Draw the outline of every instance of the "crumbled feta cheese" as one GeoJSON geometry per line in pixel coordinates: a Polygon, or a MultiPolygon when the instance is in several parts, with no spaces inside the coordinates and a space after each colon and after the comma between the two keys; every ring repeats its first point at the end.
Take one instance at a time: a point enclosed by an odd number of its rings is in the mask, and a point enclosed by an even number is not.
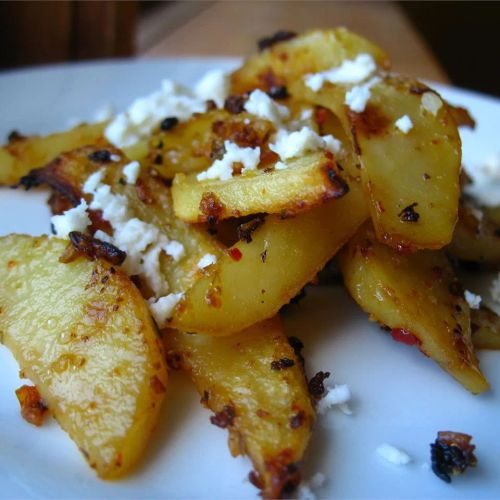
{"type": "Polygon", "coordinates": [[[377,447],[376,453],[387,461],[393,464],[398,465],[406,465],[411,461],[411,457],[405,452],[389,444],[385,443],[377,447]]]}
{"type": "Polygon", "coordinates": [[[362,53],[357,55],[354,60],[344,60],[340,66],[321,72],[306,75],[304,78],[306,85],[315,92],[321,89],[324,83],[328,82],[336,84],[357,84],[367,79],[376,69],[376,64],[372,56],[366,53],[362,53]]]}
{"type": "Polygon", "coordinates": [[[195,94],[201,99],[206,100],[213,100],[221,109],[224,105],[225,99],[228,97],[230,88],[229,75],[221,70],[213,70],[204,75],[195,87],[195,94]]]}
{"type": "Polygon", "coordinates": [[[312,118],[313,114],[313,110],[311,108],[307,108],[301,111],[300,120],[305,121],[309,120],[312,118]]]}
{"type": "Polygon", "coordinates": [[[111,154],[110,157],[111,161],[116,162],[117,162],[121,161],[121,157],[117,154],[111,154]]]}
{"type": "Polygon", "coordinates": [[[90,194],[94,192],[102,181],[104,175],[104,171],[102,169],[95,172],[88,177],[85,182],[82,189],[83,189],[83,193],[88,194],[90,194]]]}
{"type": "Polygon", "coordinates": [[[374,77],[367,82],[363,84],[352,87],[349,91],[346,92],[345,99],[345,103],[351,110],[355,112],[360,113],[364,111],[369,100],[371,96],[371,88],[377,84],[381,81],[381,77],[374,77]]]}
{"type": "Polygon", "coordinates": [[[331,135],[327,136],[321,136],[309,127],[303,127],[298,131],[294,131],[290,132],[284,129],[279,129],[276,135],[273,143],[269,144],[269,148],[273,151],[278,154],[282,161],[284,160],[302,155],[306,152],[312,152],[321,149],[325,149],[337,153],[341,150],[341,143],[331,135]]]}
{"type": "Polygon", "coordinates": [[[203,269],[212,265],[216,263],[217,259],[216,255],[207,253],[203,256],[200,259],[197,264],[198,269],[203,269]]]}
{"type": "Polygon", "coordinates": [[[164,80],[160,90],[154,92],[147,96],[136,99],[124,113],[119,113],[109,124],[105,130],[105,137],[114,145],[121,148],[130,146],[147,137],[155,126],[168,116],[174,116],[181,121],[186,121],[194,112],[204,112],[206,107],[206,101],[197,96],[190,90],[169,80],[164,80]]]}
{"type": "Polygon", "coordinates": [[[438,95],[433,92],[429,91],[422,94],[421,101],[421,107],[426,111],[427,111],[433,115],[436,116],[439,110],[443,104],[441,100],[438,95]]]}
{"type": "Polygon", "coordinates": [[[93,120],[95,122],[100,122],[107,121],[112,119],[116,113],[115,109],[112,103],[106,103],[94,113],[93,120]]]}
{"type": "Polygon", "coordinates": [[[103,218],[109,222],[113,227],[121,223],[123,223],[129,218],[129,214],[126,197],[123,195],[116,195],[112,193],[109,185],[101,184],[93,191],[93,199],[90,205],[91,210],[102,210],[103,218]]]}
{"type": "Polygon", "coordinates": [[[94,238],[107,243],[112,243],[113,240],[112,237],[103,231],[101,230],[97,230],[94,234],[94,238]]]}
{"type": "Polygon", "coordinates": [[[137,180],[138,176],[140,172],[140,163],[137,161],[132,161],[123,167],[123,173],[125,177],[126,182],[129,184],[135,184],[137,180]]]}
{"type": "Polygon", "coordinates": [[[202,172],[197,175],[197,180],[200,181],[208,179],[219,179],[223,181],[230,179],[233,174],[233,163],[239,163],[243,164],[242,174],[256,169],[260,159],[260,148],[240,147],[236,144],[229,141],[224,141],[225,153],[222,159],[216,160],[207,170],[202,172]]]}
{"type": "Polygon", "coordinates": [[[464,297],[466,301],[471,309],[479,309],[482,300],[481,296],[473,293],[468,290],[464,290],[464,297]]]}
{"type": "Polygon", "coordinates": [[[164,326],[165,322],[172,316],[174,309],[181,300],[183,299],[184,295],[183,293],[172,293],[165,296],[161,297],[157,299],[152,298],[148,300],[149,306],[150,311],[158,326],[160,327],[164,326]]]}
{"type": "Polygon", "coordinates": [[[247,112],[256,116],[270,121],[276,124],[280,125],[283,121],[289,117],[290,113],[287,107],[277,103],[261,90],[256,88],[250,95],[244,107],[247,112]]]}
{"type": "Polygon", "coordinates": [[[329,409],[337,405],[344,413],[348,414],[352,413],[347,404],[351,398],[351,393],[349,387],[346,385],[335,385],[332,387],[327,387],[326,390],[327,391],[323,398],[319,400],[317,406],[317,410],[318,414],[322,414],[326,413],[329,409]]]}
{"type": "Polygon", "coordinates": [[[495,155],[490,155],[482,164],[474,166],[475,167],[467,170],[473,179],[473,183],[465,186],[464,191],[475,199],[480,205],[489,206],[495,206],[500,205],[500,152],[495,155]]]}
{"type": "Polygon", "coordinates": [[[403,115],[403,116],[396,120],[395,123],[396,128],[397,128],[406,135],[413,127],[413,123],[408,115],[403,115]]]}
{"type": "Polygon", "coordinates": [[[180,260],[184,255],[185,253],[185,249],[183,245],[179,242],[175,240],[171,240],[166,244],[164,248],[165,252],[173,258],[176,262],[180,260]]]}
{"type": "Polygon", "coordinates": [[[77,206],[66,211],[61,215],[55,215],[51,217],[51,223],[57,236],[62,238],[66,238],[70,232],[75,231],[83,232],[91,223],[90,219],[87,213],[87,204],[85,200],[81,199],[80,204],[77,206]]]}
{"type": "Polygon", "coordinates": [[[315,490],[323,486],[326,480],[325,474],[320,473],[316,473],[310,480],[303,483],[299,486],[297,493],[297,500],[316,500],[315,490]]]}

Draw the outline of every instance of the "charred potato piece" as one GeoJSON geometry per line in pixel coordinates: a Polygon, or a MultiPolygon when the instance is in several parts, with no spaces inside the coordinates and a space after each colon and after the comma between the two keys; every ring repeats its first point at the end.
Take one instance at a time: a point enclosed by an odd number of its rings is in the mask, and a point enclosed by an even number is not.
{"type": "Polygon", "coordinates": [[[478,394],[488,389],[489,385],[479,368],[479,364],[474,352],[471,339],[470,312],[461,287],[454,277],[452,269],[443,253],[439,252],[423,251],[412,254],[401,254],[378,242],[370,224],[365,224],[340,254],[340,263],[345,285],[353,297],[372,319],[391,329],[394,337],[407,343],[417,345],[422,352],[430,357],[472,393],[478,394]]]}
{"type": "Polygon", "coordinates": [[[471,322],[472,340],[475,348],[480,349],[500,349],[500,317],[495,312],[484,306],[482,306],[478,309],[471,309],[471,322]]]}
{"type": "Polygon", "coordinates": [[[157,420],[167,381],[167,373],[162,348],[146,304],[139,292],[122,271],[101,260],[91,261],[81,258],[67,264],[60,263],[59,258],[67,246],[67,242],[54,238],[11,235],[0,239],[0,340],[10,349],[23,371],[36,385],[44,401],[61,426],[75,442],[100,477],[107,479],[124,476],[140,458],[157,420]]]}
{"type": "Polygon", "coordinates": [[[201,397],[201,402],[216,414],[210,419],[213,424],[228,430],[230,450],[233,456],[244,454],[250,456],[256,472],[251,474],[252,482],[262,489],[264,498],[281,498],[285,494],[290,494],[300,481],[299,463],[302,459],[311,434],[311,429],[315,416],[301,364],[288,341],[278,316],[228,337],[218,338],[167,330],[164,334],[164,341],[168,359],[172,360],[190,375],[201,397]]]}
{"type": "Polygon", "coordinates": [[[321,153],[304,156],[288,162],[288,168],[281,170],[270,168],[239,176],[235,176],[225,181],[217,180],[198,181],[195,173],[188,176],[179,173],[175,178],[172,188],[172,194],[175,214],[181,219],[188,222],[207,222],[211,216],[211,212],[217,205],[217,220],[260,213],[279,213],[296,214],[310,209],[331,199],[338,198],[347,193],[348,188],[333,160],[321,153]]]}
{"type": "Polygon", "coordinates": [[[18,183],[21,177],[29,173],[32,169],[43,166],[63,152],[88,145],[101,143],[105,144],[103,137],[105,123],[97,123],[95,124],[83,124],[67,131],[44,136],[36,136],[26,137],[15,134],[11,134],[9,142],[0,148],[0,185],[13,185],[18,183]]]}

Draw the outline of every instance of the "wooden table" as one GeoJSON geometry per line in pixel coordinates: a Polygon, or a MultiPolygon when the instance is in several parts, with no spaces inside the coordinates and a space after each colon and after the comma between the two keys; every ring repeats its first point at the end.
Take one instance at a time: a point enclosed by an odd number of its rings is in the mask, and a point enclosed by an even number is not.
{"type": "MultiPolygon", "coordinates": [[[[189,6],[180,4],[184,17],[169,33],[140,55],[145,57],[180,56],[243,56],[255,51],[255,41],[280,29],[286,29],[300,32],[308,29],[344,26],[381,45],[389,54],[395,70],[407,75],[447,83],[449,79],[429,48],[396,3],[389,2],[279,1],[257,1],[186,2],[189,6]],[[191,11],[186,14],[186,7],[191,11]]],[[[171,16],[176,13],[172,9],[171,16]]]]}

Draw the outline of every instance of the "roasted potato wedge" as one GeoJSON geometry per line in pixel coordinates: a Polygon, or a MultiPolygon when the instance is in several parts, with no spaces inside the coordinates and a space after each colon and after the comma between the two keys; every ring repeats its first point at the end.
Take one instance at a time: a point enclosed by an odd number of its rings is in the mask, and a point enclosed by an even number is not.
{"type": "Polygon", "coordinates": [[[385,52],[373,43],[343,28],[327,30],[312,30],[288,41],[276,44],[269,48],[247,59],[242,66],[231,75],[231,91],[236,94],[242,94],[258,87],[267,92],[274,86],[286,85],[292,80],[307,74],[326,70],[339,65],[346,59],[354,59],[359,53],[366,53],[371,54],[381,68],[389,69],[389,61],[385,52]]]}
{"type": "Polygon", "coordinates": [[[36,136],[26,137],[14,135],[9,142],[0,148],[0,185],[14,185],[18,183],[21,177],[29,173],[32,169],[43,166],[65,151],[69,151],[87,145],[105,143],[103,136],[104,129],[106,124],[102,122],[93,124],[83,124],[64,132],[55,133],[45,136],[36,136]]]}
{"type": "Polygon", "coordinates": [[[66,265],[58,260],[68,243],[55,238],[11,235],[0,239],[0,340],[10,349],[23,371],[36,385],[43,399],[61,426],[75,442],[100,477],[108,479],[123,476],[140,458],[155,425],[167,382],[167,373],[161,344],[146,304],[138,290],[121,270],[101,260],[90,261],[80,258],[66,265]]]}
{"type": "Polygon", "coordinates": [[[254,484],[262,488],[264,498],[282,498],[284,494],[290,494],[300,481],[299,463],[302,459],[310,437],[315,414],[308,391],[302,365],[288,342],[279,317],[275,317],[228,337],[217,338],[208,336],[170,331],[164,332],[164,342],[168,358],[189,373],[201,397],[201,402],[216,414],[210,422],[229,431],[229,446],[233,456],[243,454],[250,456],[256,472],[251,475],[254,484]]]}
{"type": "Polygon", "coordinates": [[[182,306],[173,317],[171,325],[182,331],[193,331],[216,335],[224,335],[243,330],[256,322],[270,317],[277,313],[281,306],[289,302],[306,284],[312,280],[325,264],[353,235],[369,214],[361,186],[353,179],[349,183],[350,191],[345,196],[283,221],[278,215],[268,215],[264,224],[251,233],[251,242],[240,241],[230,248],[224,256],[218,260],[213,273],[198,280],[187,293],[182,306]]]}
{"type": "Polygon", "coordinates": [[[315,153],[289,161],[288,168],[281,170],[274,169],[256,170],[254,175],[250,174],[235,176],[226,181],[216,180],[198,181],[196,175],[176,174],[172,188],[172,195],[175,214],[181,219],[188,222],[205,222],[214,216],[219,220],[231,217],[237,217],[260,213],[295,214],[308,210],[331,199],[338,198],[347,193],[348,187],[341,177],[339,170],[333,160],[326,157],[324,153],[315,153]]]}
{"type": "Polygon", "coordinates": [[[435,251],[423,251],[412,254],[401,254],[378,242],[371,224],[365,224],[340,254],[340,263],[345,285],[353,297],[372,319],[391,329],[395,338],[418,346],[422,352],[430,357],[471,392],[477,394],[487,390],[489,385],[481,371],[472,346],[469,308],[459,284],[454,277],[452,269],[443,253],[435,251]]]}
{"type": "Polygon", "coordinates": [[[500,317],[495,312],[484,306],[482,306],[478,309],[471,309],[471,323],[472,339],[475,349],[500,349],[500,317]]]}

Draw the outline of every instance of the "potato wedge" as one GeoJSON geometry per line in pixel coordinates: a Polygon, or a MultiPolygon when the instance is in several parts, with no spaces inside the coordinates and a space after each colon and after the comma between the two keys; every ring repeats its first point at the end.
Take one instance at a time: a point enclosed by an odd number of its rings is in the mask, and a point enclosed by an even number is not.
{"type": "Polygon", "coordinates": [[[52,134],[45,136],[18,137],[14,136],[11,141],[0,148],[0,185],[14,185],[18,183],[21,177],[29,173],[32,169],[43,166],[63,152],[78,148],[86,145],[97,144],[106,144],[103,135],[106,122],[91,124],[83,124],[67,131],[52,134]]]}
{"type": "Polygon", "coordinates": [[[459,284],[454,277],[452,269],[443,253],[434,251],[423,251],[407,255],[400,254],[377,241],[372,226],[366,223],[340,254],[341,269],[347,289],[360,306],[375,320],[391,329],[395,338],[407,343],[417,345],[422,352],[430,357],[472,393],[478,394],[488,389],[489,385],[481,371],[472,346],[469,308],[459,284]]]}
{"type": "Polygon", "coordinates": [[[415,81],[392,77],[385,77],[382,82],[372,88],[370,101],[363,113],[353,113],[344,104],[345,87],[326,86],[318,92],[313,92],[299,80],[292,85],[292,91],[303,98],[332,110],[338,116],[346,131],[351,133],[355,150],[359,157],[363,182],[371,200],[370,209],[372,220],[379,240],[397,249],[409,250],[424,249],[439,249],[450,242],[457,218],[459,194],[459,176],[461,160],[461,143],[456,124],[445,103],[437,94],[415,81]],[[435,116],[421,107],[424,95],[431,95],[442,104],[435,116]],[[395,126],[395,122],[405,114],[411,119],[413,127],[406,135],[395,126]]]}
{"type": "Polygon", "coordinates": [[[278,316],[229,337],[218,338],[196,334],[188,334],[175,331],[165,331],[164,340],[167,357],[175,362],[190,375],[201,397],[201,402],[216,414],[211,419],[212,423],[229,430],[229,446],[233,456],[244,454],[250,456],[256,472],[251,475],[254,485],[260,485],[264,498],[282,498],[284,494],[290,494],[300,481],[299,463],[302,459],[310,437],[315,414],[308,391],[302,365],[289,344],[278,316]]]}
{"type": "Polygon", "coordinates": [[[231,75],[231,91],[236,94],[242,94],[258,87],[267,92],[274,86],[287,85],[290,81],[308,73],[323,71],[340,65],[345,59],[354,59],[359,53],[369,53],[376,60],[379,66],[385,69],[389,69],[389,61],[385,52],[373,43],[343,28],[327,30],[312,30],[288,41],[277,44],[247,59],[242,66],[231,75]]]}
{"type": "Polygon", "coordinates": [[[357,229],[368,216],[368,210],[361,186],[354,180],[349,180],[350,193],[337,200],[332,200],[307,212],[285,220],[276,215],[267,217],[265,223],[252,234],[250,243],[239,241],[218,261],[213,273],[198,280],[186,294],[184,302],[172,319],[171,326],[182,331],[191,331],[216,335],[224,335],[243,330],[257,321],[261,321],[272,316],[314,278],[329,259],[353,236],[357,229]]]}
{"type": "Polygon", "coordinates": [[[61,426],[75,442],[100,477],[108,479],[123,476],[140,458],[155,425],[167,382],[167,373],[160,341],[146,304],[139,292],[123,272],[100,260],[90,261],[80,258],[68,264],[60,263],[59,258],[67,246],[67,242],[54,238],[11,235],[0,239],[0,340],[10,349],[23,371],[36,385],[42,397],[61,426]]]}
{"type": "Polygon", "coordinates": [[[500,350],[500,317],[495,312],[484,306],[482,306],[478,309],[471,309],[471,323],[472,339],[475,349],[491,349],[500,350]]]}
{"type": "Polygon", "coordinates": [[[254,175],[250,174],[233,177],[226,181],[214,180],[198,181],[195,174],[188,175],[177,174],[172,185],[172,195],[175,214],[181,219],[187,222],[206,222],[213,214],[215,205],[217,220],[260,213],[284,213],[292,215],[308,210],[329,200],[341,197],[348,192],[348,186],[343,180],[334,161],[328,158],[322,153],[314,153],[288,162],[288,168],[281,170],[271,169],[257,170],[254,175]]]}

